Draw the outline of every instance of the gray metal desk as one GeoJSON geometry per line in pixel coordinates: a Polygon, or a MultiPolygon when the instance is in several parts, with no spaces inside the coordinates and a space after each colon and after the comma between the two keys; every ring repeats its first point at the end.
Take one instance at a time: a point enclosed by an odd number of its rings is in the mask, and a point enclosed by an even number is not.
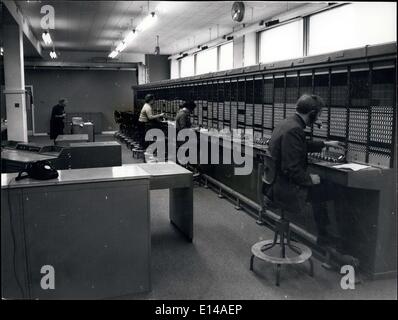
{"type": "Polygon", "coordinates": [[[17,162],[28,163],[44,160],[52,160],[57,158],[56,156],[52,156],[35,153],[31,152],[27,152],[19,150],[15,150],[5,149],[1,151],[1,158],[5,160],[17,162]]]}
{"type": "Polygon", "coordinates": [[[2,174],[1,242],[2,248],[2,294],[3,298],[60,299],[92,299],[113,297],[151,290],[150,274],[151,270],[150,256],[151,242],[149,203],[149,189],[170,189],[170,220],[191,242],[193,235],[192,173],[173,163],[158,163],[156,164],[128,165],[116,167],[69,170],[61,170],[57,179],[45,181],[27,179],[15,182],[15,174],[2,174]],[[43,275],[39,272],[43,265],[52,265],[55,270],[55,290],[43,290],[39,284],[43,275]],[[15,277],[14,270],[12,231],[15,236],[15,277]],[[21,283],[22,293],[18,286],[16,278],[21,283]]]}
{"type": "Polygon", "coordinates": [[[78,122],[74,122],[72,119],[72,128],[71,133],[74,134],[87,134],[90,142],[94,142],[95,140],[94,128],[94,124],[90,122],[82,122],[84,121],[78,122]]]}
{"type": "Polygon", "coordinates": [[[32,163],[38,161],[46,160],[53,164],[58,160],[58,156],[54,155],[45,155],[37,153],[13,149],[2,149],[1,154],[1,168],[2,172],[18,172],[24,169],[28,163],[32,163]]]}
{"type": "Polygon", "coordinates": [[[69,134],[67,135],[60,135],[56,138],[55,143],[56,145],[63,146],[69,146],[70,143],[89,142],[89,138],[88,134],[69,134]]]}
{"type": "Polygon", "coordinates": [[[190,242],[193,238],[193,177],[192,172],[172,162],[160,162],[158,163],[152,163],[138,164],[137,166],[146,171],[150,176],[150,190],[163,189],[169,189],[169,210],[170,222],[187,237],[190,242]]]}
{"type": "Polygon", "coordinates": [[[114,141],[107,141],[105,142],[93,142],[71,143],[69,145],[71,157],[71,168],[74,169],[88,168],[103,167],[122,166],[122,153],[121,146],[118,142],[114,141]]]}
{"type": "Polygon", "coordinates": [[[2,298],[61,299],[94,299],[112,297],[150,290],[150,231],[149,198],[149,176],[145,171],[135,166],[69,170],[60,171],[57,179],[45,181],[33,181],[29,179],[14,182],[15,174],[2,174],[1,233],[2,294],[2,298]],[[53,266],[55,273],[55,290],[41,288],[41,268],[46,265],[53,266]],[[13,242],[12,231],[15,236],[15,248],[13,242]],[[16,255],[14,272],[14,250],[16,255]],[[19,288],[17,280],[21,283],[19,288]]]}

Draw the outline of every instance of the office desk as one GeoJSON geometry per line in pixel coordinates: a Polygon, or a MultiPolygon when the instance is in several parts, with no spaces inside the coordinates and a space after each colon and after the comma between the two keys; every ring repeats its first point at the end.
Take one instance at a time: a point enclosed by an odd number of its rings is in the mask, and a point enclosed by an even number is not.
{"type": "Polygon", "coordinates": [[[58,179],[43,181],[33,181],[29,179],[14,182],[15,174],[2,174],[1,230],[2,293],[2,298],[56,299],[93,299],[113,297],[150,290],[150,230],[149,207],[149,178],[146,172],[136,166],[130,167],[97,168],[59,171],[58,179]],[[41,268],[46,265],[53,266],[55,273],[55,290],[41,288],[41,268]],[[16,274],[22,288],[22,293],[17,284],[13,268],[13,255],[14,249],[11,231],[15,234],[16,274]]]}
{"type": "Polygon", "coordinates": [[[71,143],[69,144],[69,148],[71,156],[71,162],[70,160],[71,169],[93,168],[98,167],[105,167],[122,166],[122,153],[121,146],[118,142],[114,141],[107,141],[105,142],[93,142],[71,143]]]}
{"type": "Polygon", "coordinates": [[[192,172],[172,162],[161,162],[157,163],[152,163],[138,164],[137,166],[149,174],[150,178],[150,190],[163,189],[169,189],[169,214],[171,223],[180,231],[181,231],[188,240],[192,242],[193,236],[193,179],[192,172]]]}
{"type": "Polygon", "coordinates": [[[28,163],[44,160],[53,160],[57,158],[56,156],[44,155],[42,154],[17,150],[16,150],[5,149],[1,151],[1,158],[5,160],[17,162],[28,163]]]}
{"type": "Polygon", "coordinates": [[[18,172],[24,169],[28,163],[32,163],[37,161],[48,160],[51,164],[55,164],[59,156],[53,155],[46,155],[34,152],[31,152],[13,149],[2,149],[1,154],[1,172],[18,172]]]}
{"type": "Polygon", "coordinates": [[[69,134],[67,135],[60,135],[56,138],[55,143],[56,145],[63,146],[69,146],[70,143],[74,143],[87,142],[89,141],[89,137],[88,134],[69,134]]]}
{"type": "Polygon", "coordinates": [[[90,142],[94,142],[95,140],[94,128],[94,124],[90,122],[73,122],[72,120],[72,128],[71,133],[74,134],[87,134],[90,142]]]}
{"type": "Polygon", "coordinates": [[[334,211],[346,250],[360,260],[360,269],[373,278],[395,277],[397,273],[397,248],[396,185],[395,181],[396,173],[395,169],[371,167],[356,172],[333,168],[335,164],[320,161],[311,163],[309,169],[311,173],[318,174],[322,180],[333,182],[333,189],[328,192],[335,194],[334,211]]]}
{"type": "Polygon", "coordinates": [[[151,290],[151,265],[150,261],[151,241],[149,202],[149,190],[170,188],[170,221],[192,242],[193,230],[192,173],[173,163],[158,163],[154,164],[130,165],[114,167],[68,170],[60,170],[58,179],[43,181],[27,179],[15,182],[16,174],[2,174],[1,234],[2,270],[2,298],[55,299],[91,299],[106,298],[147,291],[151,290]],[[40,272],[43,265],[52,265],[55,271],[55,290],[43,290],[39,284],[43,276],[40,272]],[[12,231],[15,236],[16,271],[17,277],[22,287],[22,293],[19,288],[14,273],[13,244],[12,231]]]}

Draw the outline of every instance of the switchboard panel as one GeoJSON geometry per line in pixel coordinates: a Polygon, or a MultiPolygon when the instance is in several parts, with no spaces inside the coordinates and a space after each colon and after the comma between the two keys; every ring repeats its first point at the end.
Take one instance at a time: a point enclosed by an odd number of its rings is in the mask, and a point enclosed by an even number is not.
{"type": "Polygon", "coordinates": [[[297,99],[304,93],[321,95],[326,105],[320,117],[322,125],[305,130],[312,139],[331,139],[341,141],[347,148],[347,159],[384,167],[392,167],[394,159],[394,144],[396,108],[396,50],[393,55],[389,54],[361,57],[336,61],[325,60],[322,64],[317,59],[315,64],[285,66],[270,70],[264,69],[237,75],[225,73],[215,76],[192,78],[187,81],[179,81],[173,80],[171,85],[166,81],[158,84],[135,86],[137,101],[141,102],[147,93],[155,94],[155,111],[166,112],[168,118],[173,119],[178,111],[178,106],[188,100],[192,100],[198,105],[191,118],[194,124],[217,129],[232,128],[252,129],[256,137],[270,137],[275,126],[284,119],[295,113],[297,99]]]}

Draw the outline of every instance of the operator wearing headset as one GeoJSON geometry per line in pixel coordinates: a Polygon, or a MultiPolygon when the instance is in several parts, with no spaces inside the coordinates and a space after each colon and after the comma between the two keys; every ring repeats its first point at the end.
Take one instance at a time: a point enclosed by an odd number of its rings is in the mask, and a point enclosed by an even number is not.
{"type": "Polygon", "coordinates": [[[304,130],[306,126],[317,125],[321,123],[318,119],[325,104],[320,96],[307,94],[303,94],[298,100],[296,104],[296,113],[292,116],[282,121],[274,130],[271,138],[269,142],[269,149],[276,166],[276,179],[271,189],[266,196],[276,204],[283,203],[283,207],[289,206],[291,212],[296,213],[303,208],[307,201],[311,203],[314,214],[314,218],[318,231],[318,244],[323,245],[327,245],[334,241],[330,238],[327,228],[329,222],[327,210],[325,201],[328,194],[319,176],[308,172],[307,153],[312,152],[319,152],[326,146],[341,148],[339,141],[311,141],[306,139],[306,135],[304,130]]]}

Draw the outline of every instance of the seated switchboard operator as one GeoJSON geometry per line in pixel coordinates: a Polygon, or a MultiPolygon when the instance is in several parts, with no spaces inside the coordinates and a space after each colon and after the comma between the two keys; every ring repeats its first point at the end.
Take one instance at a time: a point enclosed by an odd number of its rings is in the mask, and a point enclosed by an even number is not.
{"type": "Polygon", "coordinates": [[[190,128],[191,128],[192,125],[190,120],[190,116],[193,111],[196,107],[196,104],[192,101],[188,101],[183,104],[177,114],[175,119],[176,125],[176,133],[178,134],[179,131],[183,129],[190,128]]]}
{"type": "Polygon", "coordinates": [[[60,98],[58,104],[53,107],[52,110],[50,122],[50,138],[54,140],[54,142],[58,135],[62,135],[64,132],[64,119],[66,115],[65,112],[65,108],[67,104],[67,100],[64,98],[60,98]]]}
{"type": "MultiPolygon", "coordinates": [[[[189,129],[193,126],[192,125],[190,117],[196,107],[196,104],[192,101],[188,101],[181,105],[175,119],[176,130],[176,134],[177,136],[179,132],[184,129],[189,129]]],[[[191,169],[194,171],[194,178],[199,176],[199,166],[196,166],[191,169]]],[[[177,138],[177,148],[179,148],[182,144],[186,143],[183,141],[179,141],[177,138]]],[[[177,158],[177,163],[180,164],[178,160],[178,156],[177,158]]]]}
{"type": "Polygon", "coordinates": [[[294,213],[303,208],[307,201],[311,203],[318,232],[318,244],[322,245],[331,244],[331,238],[327,230],[329,222],[325,200],[331,200],[327,199],[326,182],[321,181],[319,176],[314,174],[310,174],[307,169],[307,153],[312,152],[320,152],[324,146],[341,147],[338,141],[311,141],[306,139],[306,135],[304,129],[309,126],[319,123],[318,119],[325,104],[320,96],[315,95],[303,94],[298,100],[296,104],[296,112],[293,116],[282,121],[273,131],[269,144],[271,155],[276,165],[276,177],[275,181],[267,195],[276,205],[281,204],[290,211],[294,213]]]}
{"type": "Polygon", "coordinates": [[[155,99],[154,95],[152,94],[147,94],[145,97],[145,103],[141,110],[138,121],[140,134],[140,140],[141,146],[142,148],[146,148],[145,137],[147,131],[153,127],[154,127],[153,122],[154,121],[164,116],[164,113],[159,113],[161,114],[154,115],[152,109],[152,105],[155,99]]]}

